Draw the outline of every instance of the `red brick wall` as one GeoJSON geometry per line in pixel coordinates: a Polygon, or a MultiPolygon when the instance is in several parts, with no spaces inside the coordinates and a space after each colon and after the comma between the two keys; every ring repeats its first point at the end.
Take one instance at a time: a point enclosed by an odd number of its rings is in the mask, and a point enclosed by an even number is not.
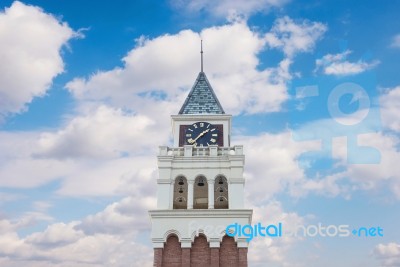
{"type": "Polygon", "coordinates": [[[161,248],[154,248],[154,262],[153,267],[162,267],[162,255],[163,249],[161,248]]]}
{"type": "Polygon", "coordinates": [[[171,235],[167,240],[166,245],[165,243],[162,258],[162,267],[182,267],[181,261],[182,255],[182,251],[180,243],[177,236],[171,235]]]}
{"type": "Polygon", "coordinates": [[[220,249],[218,248],[211,248],[211,267],[219,267],[219,259],[220,249]]]}
{"type": "Polygon", "coordinates": [[[171,235],[164,246],[164,249],[160,248],[154,248],[154,267],[247,267],[247,248],[238,248],[236,243],[232,237],[225,236],[219,248],[210,248],[205,236],[203,234],[196,238],[191,248],[181,248],[178,238],[174,235],[171,235]]]}
{"type": "Polygon", "coordinates": [[[248,249],[246,248],[240,248],[238,249],[239,257],[239,263],[238,267],[247,267],[248,265],[247,259],[247,255],[248,249]]]}
{"type": "Polygon", "coordinates": [[[190,266],[190,262],[191,250],[190,248],[182,248],[182,267],[188,267],[190,266]]]}
{"type": "Polygon", "coordinates": [[[220,267],[229,267],[238,266],[239,261],[238,258],[238,249],[235,241],[233,237],[225,236],[224,235],[220,248],[220,267]]]}
{"type": "Polygon", "coordinates": [[[211,251],[209,245],[205,236],[203,235],[198,235],[200,236],[196,237],[194,243],[192,244],[191,255],[191,263],[190,267],[205,267],[210,266],[210,257],[211,251]]]}

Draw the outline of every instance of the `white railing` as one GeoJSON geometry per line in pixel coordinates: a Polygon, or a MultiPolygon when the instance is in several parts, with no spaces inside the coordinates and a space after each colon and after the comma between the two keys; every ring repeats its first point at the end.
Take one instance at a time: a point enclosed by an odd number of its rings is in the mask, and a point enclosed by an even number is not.
{"type": "Polygon", "coordinates": [[[213,145],[206,147],[194,147],[191,145],[186,145],[183,147],[175,147],[159,146],[160,150],[159,155],[162,156],[188,157],[194,157],[198,156],[202,157],[207,156],[213,156],[236,155],[243,155],[243,146],[223,147],[218,147],[217,145],[213,145]]]}

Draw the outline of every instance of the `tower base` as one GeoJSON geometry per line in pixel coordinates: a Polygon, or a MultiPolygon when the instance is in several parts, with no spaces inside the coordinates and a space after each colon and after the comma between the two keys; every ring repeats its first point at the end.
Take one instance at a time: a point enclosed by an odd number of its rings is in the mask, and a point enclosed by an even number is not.
{"type": "Polygon", "coordinates": [[[181,248],[177,237],[173,235],[168,238],[167,242],[163,248],[154,248],[154,260],[153,267],[248,267],[247,256],[248,248],[238,248],[233,238],[231,237],[224,237],[219,248],[211,248],[206,239],[205,236],[201,235],[196,238],[192,248],[181,248]]]}

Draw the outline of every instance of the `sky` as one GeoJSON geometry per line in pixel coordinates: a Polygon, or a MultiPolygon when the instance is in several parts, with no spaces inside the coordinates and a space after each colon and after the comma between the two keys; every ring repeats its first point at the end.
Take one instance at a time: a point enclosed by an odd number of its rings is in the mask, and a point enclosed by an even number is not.
{"type": "Polygon", "coordinates": [[[233,115],[232,145],[244,145],[245,158],[245,206],[253,210],[253,223],[274,224],[281,222],[288,230],[303,226],[357,229],[383,229],[383,235],[315,236],[285,236],[281,238],[254,238],[250,243],[248,258],[250,267],[272,266],[351,267],[400,266],[400,151],[400,77],[398,73],[400,58],[400,1],[357,1],[233,0],[119,1],[33,0],[19,1],[1,0],[0,8],[0,266],[152,266],[153,253],[150,237],[150,220],[147,211],[156,207],[157,152],[160,145],[172,145],[170,115],[177,114],[200,70],[200,40],[203,40],[205,72],[226,113],[233,115]]]}

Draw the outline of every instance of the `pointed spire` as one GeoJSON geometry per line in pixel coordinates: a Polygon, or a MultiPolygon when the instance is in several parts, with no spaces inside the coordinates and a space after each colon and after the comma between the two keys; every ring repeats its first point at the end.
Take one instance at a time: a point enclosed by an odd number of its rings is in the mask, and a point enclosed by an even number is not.
{"type": "Polygon", "coordinates": [[[201,53],[200,51],[201,55],[201,72],[203,72],[203,49],[202,42],[203,42],[201,39],[201,53]]]}
{"type": "Polygon", "coordinates": [[[201,52],[200,50],[201,58],[201,71],[198,76],[194,84],[178,114],[225,114],[225,113],[210,84],[203,70],[203,50],[202,39],[201,41],[201,52]]]}
{"type": "Polygon", "coordinates": [[[225,113],[212,88],[204,72],[200,72],[194,84],[178,114],[223,114],[225,113]]]}

